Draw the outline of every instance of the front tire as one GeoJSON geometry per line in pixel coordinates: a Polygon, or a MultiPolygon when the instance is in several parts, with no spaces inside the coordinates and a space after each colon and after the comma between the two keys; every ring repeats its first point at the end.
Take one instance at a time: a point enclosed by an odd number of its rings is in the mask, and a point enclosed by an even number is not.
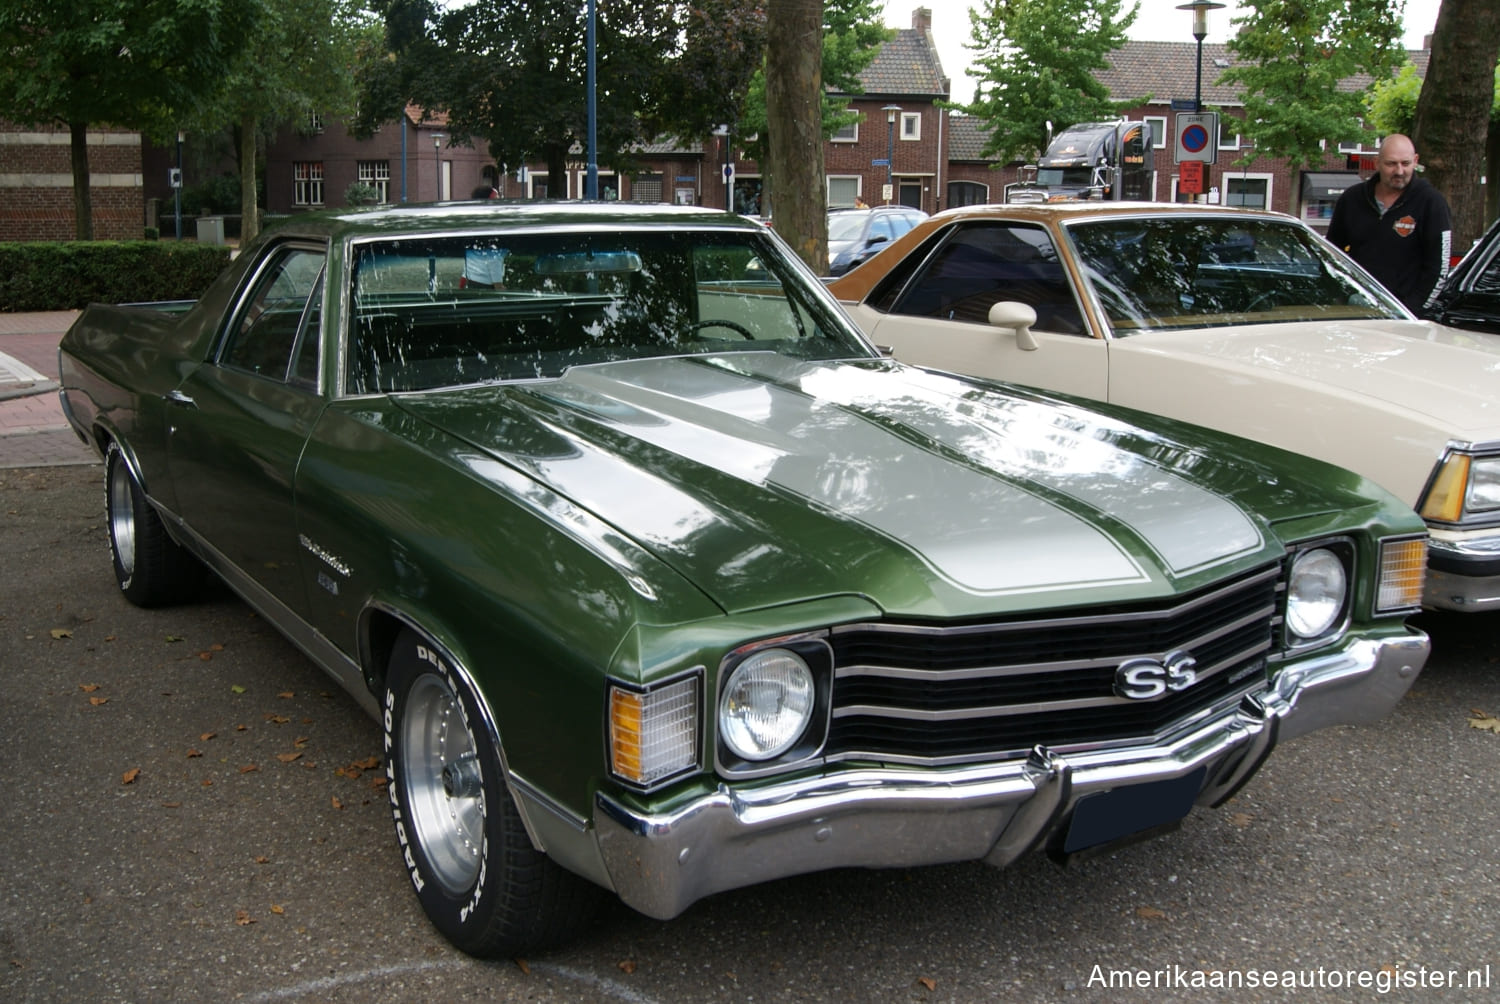
{"type": "Polygon", "coordinates": [[[140,607],[164,606],[185,600],[202,584],[204,569],[197,559],[171,538],[160,516],[147,498],[117,443],[110,442],[106,456],[106,510],[113,568],[119,588],[129,601],[140,607]]]}
{"type": "Polygon", "coordinates": [[[460,950],[477,957],[507,957],[553,947],[573,937],[594,916],[601,893],[595,886],[562,869],[532,845],[505,783],[499,755],[472,691],[441,652],[411,631],[403,631],[394,646],[387,670],[383,719],[389,795],[398,843],[413,886],[431,923],[460,950]]]}

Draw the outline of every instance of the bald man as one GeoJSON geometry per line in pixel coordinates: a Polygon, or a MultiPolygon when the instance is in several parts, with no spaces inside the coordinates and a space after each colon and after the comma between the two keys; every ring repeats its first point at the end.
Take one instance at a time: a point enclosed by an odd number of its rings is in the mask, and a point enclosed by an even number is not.
{"type": "Polygon", "coordinates": [[[1418,158],[1410,138],[1399,134],[1386,137],[1380,145],[1376,173],[1366,181],[1349,187],[1336,202],[1326,237],[1347,252],[1414,313],[1421,314],[1439,280],[1446,274],[1450,258],[1452,237],[1450,210],[1443,196],[1429,183],[1415,174],[1418,158]]]}

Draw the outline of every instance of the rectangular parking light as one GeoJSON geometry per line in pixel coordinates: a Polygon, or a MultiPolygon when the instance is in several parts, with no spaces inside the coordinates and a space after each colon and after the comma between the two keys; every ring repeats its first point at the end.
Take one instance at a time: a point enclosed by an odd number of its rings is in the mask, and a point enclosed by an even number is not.
{"type": "Polygon", "coordinates": [[[1376,611],[1382,613],[1419,608],[1422,600],[1426,566],[1427,538],[1420,537],[1382,541],[1376,611]]]}
{"type": "Polygon", "coordinates": [[[695,767],[697,763],[700,676],[696,673],[648,690],[637,690],[611,683],[609,695],[609,733],[611,769],[616,776],[634,785],[646,787],[695,767]]]}

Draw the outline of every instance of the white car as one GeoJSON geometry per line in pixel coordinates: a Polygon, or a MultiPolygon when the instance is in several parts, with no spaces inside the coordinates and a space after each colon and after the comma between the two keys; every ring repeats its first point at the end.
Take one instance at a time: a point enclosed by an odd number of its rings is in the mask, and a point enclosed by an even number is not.
{"type": "Polygon", "coordinates": [[[1425,604],[1464,612],[1500,608],[1500,338],[1417,320],[1372,278],[1303,223],[1283,214],[1209,206],[1072,202],[1041,206],[975,206],[947,211],[925,220],[878,257],[829,285],[869,336],[904,361],[1049,389],[1201,424],[1355,469],[1408,501],[1424,518],[1432,534],[1425,604]]]}

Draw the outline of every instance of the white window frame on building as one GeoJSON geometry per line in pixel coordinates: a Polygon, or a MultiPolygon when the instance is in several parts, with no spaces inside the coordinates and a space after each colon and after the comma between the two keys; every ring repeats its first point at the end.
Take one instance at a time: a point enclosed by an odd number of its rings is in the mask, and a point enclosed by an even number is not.
{"type": "Polygon", "coordinates": [[[862,175],[826,175],[825,188],[828,208],[853,208],[862,194],[862,175]],[[837,199],[835,195],[835,182],[839,191],[837,199]]]}
{"type": "Polygon", "coordinates": [[[638,174],[631,178],[631,201],[638,202],[660,203],[664,201],[667,183],[666,176],[659,172],[638,174]]]}
{"type": "Polygon", "coordinates": [[[323,117],[321,113],[311,110],[308,114],[306,130],[308,134],[320,134],[325,131],[325,127],[323,117]]]}
{"type": "Polygon", "coordinates": [[[378,194],[378,203],[383,204],[389,203],[390,176],[390,164],[387,159],[377,161],[359,161],[357,165],[357,178],[360,183],[367,185],[376,190],[378,194]]]}
{"type": "Polygon", "coordinates": [[[1219,177],[1223,203],[1230,206],[1248,206],[1252,208],[1270,209],[1272,205],[1274,182],[1274,174],[1266,172],[1226,172],[1219,177]],[[1263,183],[1264,203],[1244,201],[1243,193],[1237,194],[1233,191],[1233,187],[1251,187],[1258,182],[1263,183]]]}
{"type": "Polygon", "coordinates": [[[322,161],[301,161],[293,163],[293,196],[292,205],[297,206],[324,206],[324,165],[322,161]]]}
{"type": "Polygon", "coordinates": [[[1229,131],[1238,125],[1238,119],[1227,115],[1221,115],[1219,126],[1218,151],[1239,150],[1241,146],[1241,138],[1239,133],[1229,131]]]}
{"type": "Polygon", "coordinates": [[[920,141],[922,129],[922,116],[920,112],[901,112],[898,134],[898,138],[904,141],[920,141]]]}
{"type": "Polygon", "coordinates": [[[956,206],[989,204],[990,200],[991,185],[985,183],[966,179],[962,179],[955,181],[949,181],[946,196],[948,200],[945,208],[952,208],[956,206]],[[953,202],[954,189],[959,186],[963,186],[960,190],[966,195],[972,194],[978,196],[973,201],[953,202]]]}
{"type": "Polygon", "coordinates": [[[859,138],[859,122],[856,121],[841,128],[830,137],[830,142],[839,143],[857,143],[859,138]]]}
{"type": "Polygon", "coordinates": [[[1152,149],[1165,149],[1168,144],[1168,118],[1164,116],[1144,116],[1143,120],[1151,126],[1152,134],[1152,149]]]}

